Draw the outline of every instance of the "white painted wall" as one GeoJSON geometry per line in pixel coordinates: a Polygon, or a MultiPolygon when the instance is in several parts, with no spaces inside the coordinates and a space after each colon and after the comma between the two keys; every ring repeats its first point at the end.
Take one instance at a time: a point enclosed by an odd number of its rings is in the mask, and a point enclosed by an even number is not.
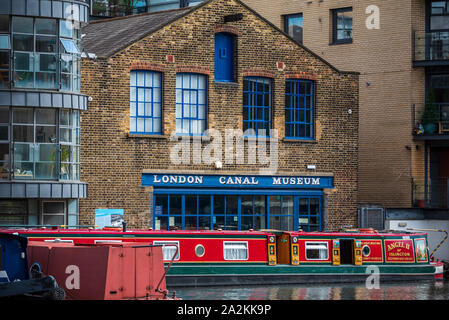
{"type": "MultiPolygon", "coordinates": [[[[411,230],[407,230],[408,228],[425,229],[441,229],[445,230],[449,233],[449,220],[385,220],[385,228],[388,230],[398,230],[413,231],[411,230]]],[[[436,232],[426,231],[428,235],[429,254],[431,253],[445,236],[445,233],[440,232],[436,232]]],[[[435,259],[449,261],[449,237],[434,255],[435,259]]]]}

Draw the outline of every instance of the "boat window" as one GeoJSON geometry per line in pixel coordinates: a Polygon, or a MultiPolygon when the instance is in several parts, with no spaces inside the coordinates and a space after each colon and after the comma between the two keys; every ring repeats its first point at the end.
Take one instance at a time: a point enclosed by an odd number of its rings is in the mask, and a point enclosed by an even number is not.
{"type": "Polygon", "coordinates": [[[306,248],[305,247],[306,255],[306,259],[309,260],[328,260],[328,243],[324,242],[310,242],[305,244],[306,248]]]}
{"type": "Polygon", "coordinates": [[[223,243],[224,253],[224,260],[248,260],[248,243],[246,242],[240,242],[234,241],[232,242],[225,242],[223,243]]]}
{"type": "Polygon", "coordinates": [[[175,260],[179,260],[179,257],[180,249],[178,249],[177,255],[176,252],[179,247],[179,241],[153,241],[153,245],[162,245],[163,257],[163,261],[168,261],[172,260],[173,256],[176,254],[175,260]]]}

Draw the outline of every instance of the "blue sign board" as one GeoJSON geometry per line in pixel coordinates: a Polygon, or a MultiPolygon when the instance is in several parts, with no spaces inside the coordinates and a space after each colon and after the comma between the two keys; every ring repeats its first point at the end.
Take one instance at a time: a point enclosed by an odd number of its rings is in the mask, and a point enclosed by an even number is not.
{"type": "Polygon", "coordinates": [[[280,188],[285,189],[312,188],[316,189],[333,188],[333,177],[327,176],[279,176],[223,175],[167,174],[153,173],[144,173],[142,176],[142,185],[145,187],[184,187],[188,188],[195,187],[222,188],[280,188]]]}

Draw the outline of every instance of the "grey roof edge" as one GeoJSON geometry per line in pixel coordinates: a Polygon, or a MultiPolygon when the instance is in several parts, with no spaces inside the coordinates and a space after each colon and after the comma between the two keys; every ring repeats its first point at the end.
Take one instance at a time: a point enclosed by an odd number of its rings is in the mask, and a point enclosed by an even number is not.
{"type": "MultiPolygon", "coordinates": [[[[314,57],[322,62],[336,72],[342,74],[349,74],[360,75],[360,72],[352,71],[344,71],[340,70],[322,57],[303,45],[298,43],[290,36],[275,25],[265,18],[252,8],[247,5],[240,0],[234,0],[240,5],[249,11],[257,17],[287,38],[299,47],[303,49],[314,57]]],[[[134,43],[160,30],[166,26],[179,20],[183,18],[189,14],[194,12],[214,1],[221,1],[219,0],[206,0],[198,5],[193,7],[189,7],[169,10],[149,13],[142,13],[137,16],[156,14],[163,12],[180,11],[186,10],[185,12],[179,16],[169,20],[154,30],[152,30],[136,39],[134,43]]],[[[130,46],[130,44],[126,44],[119,47],[112,51],[106,56],[99,56],[99,58],[108,58],[130,46]]],[[[102,22],[115,20],[124,19],[132,17],[137,15],[132,15],[130,16],[118,17],[91,22],[91,24],[101,23],[102,22]]]]}

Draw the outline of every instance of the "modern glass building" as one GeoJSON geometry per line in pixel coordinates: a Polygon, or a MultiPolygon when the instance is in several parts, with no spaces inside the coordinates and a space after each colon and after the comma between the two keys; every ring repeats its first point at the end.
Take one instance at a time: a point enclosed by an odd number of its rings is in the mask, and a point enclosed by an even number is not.
{"type": "Polygon", "coordinates": [[[92,18],[102,18],[122,16],[150,12],[155,12],[165,10],[178,9],[184,7],[194,6],[204,1],[205,0],[88,0],[91,2],[90,6],[91,10],[90,13],[92,18]]]}
{"type": "Polygon", "coordinates": [[[81,27],[89,21],[89,0],[0,0],[0,225],[78,225],[78,199],[87,197],[87,184],[80,181],[80,113],[88,108],[88,97],[80,93],[81,73],[81,27]]]}

